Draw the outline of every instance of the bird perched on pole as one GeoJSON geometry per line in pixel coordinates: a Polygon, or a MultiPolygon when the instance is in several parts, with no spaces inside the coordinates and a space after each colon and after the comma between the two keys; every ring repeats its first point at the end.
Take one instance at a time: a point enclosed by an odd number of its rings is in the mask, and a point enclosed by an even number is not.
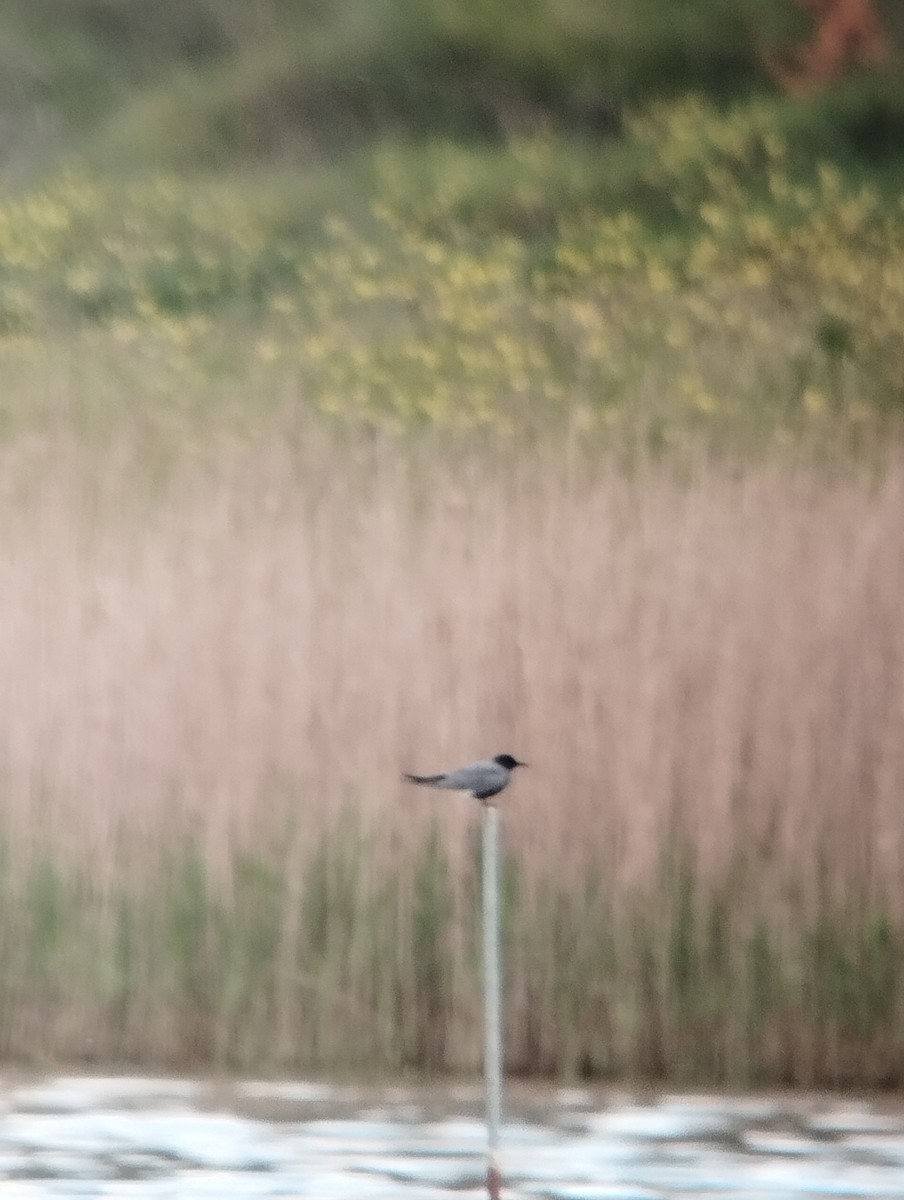
{"type": "Polygon", "coordinates": [[[406,781],[420,785],[468,792],[477,799],[485,803],[502,791],[509,783],[515,768],[529,765],[519,761],[509,754],[501,754],[490,760],[481,761],[444,773],[425,776],[404,773],[403,777],[406,781]]]}

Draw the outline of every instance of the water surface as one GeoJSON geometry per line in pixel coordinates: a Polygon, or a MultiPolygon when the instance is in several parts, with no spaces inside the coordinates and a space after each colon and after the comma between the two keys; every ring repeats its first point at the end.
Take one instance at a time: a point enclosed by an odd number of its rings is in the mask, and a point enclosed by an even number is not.
{"type": "MultiPolygon", "coordinates": [[[[231,1083],[127,1077],[62,1077],[3,1083],[0,1129],[0,1196],[18,1199],[85,1196],[177,1200],[200,1198],[317,1197],[326,1200],[433,1200],[485,1196],[481,1094],[477,1088],[355,1088],[300,1081],[231,1083]]],[[[509,1197],[537,1200],[666,1200],[673,1198],[847,1197],[904,1198],[904,1108],[897,1101],[812,1096],[636,1095],[627,1092],[523,1088],[509,1090],[501,1156],[509,1197]]]]}

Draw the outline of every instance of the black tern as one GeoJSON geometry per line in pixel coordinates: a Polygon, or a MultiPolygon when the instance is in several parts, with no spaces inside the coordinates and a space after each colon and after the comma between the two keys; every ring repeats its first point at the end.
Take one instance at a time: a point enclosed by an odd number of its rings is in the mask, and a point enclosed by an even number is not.
{"type": "Polygon", "coordinates": [[[484,802],[502,791],[509,784],[514,768],[529,765],[519,761],[509,754],[501,754],[490,760],[477,762],[446,773],[424,776],[406,774],[402,777],[409,782],[425,786],[470,792],[475,798],[484,802]]]}

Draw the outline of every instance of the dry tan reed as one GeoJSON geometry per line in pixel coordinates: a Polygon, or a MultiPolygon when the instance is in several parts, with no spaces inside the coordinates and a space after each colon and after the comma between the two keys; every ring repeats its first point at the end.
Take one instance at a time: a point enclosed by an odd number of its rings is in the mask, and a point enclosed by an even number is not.
{"type": "MultiPolygon", "coordinates": [[[[63,908],[91,895],[67,941],[96,943],[87,979],[61,950],[38,972],[21,948],[22,984],[7,982],[0,1019],[0,1049],[25,1055],[127,1055],[153,1062],[214,1059],[244,1065],[474,1068],[479,1061],[474,913],[476,815],[470,800],[405,788],[400,770],[429,771],[506,750],[532,763],[506,796],[508,1025],[512,1067],[807,1079],[851,1071],[850,1029],[836,1013],[831,1033],[808,1013],[807,937],[829,916],[843,919],[838,940],[880,911],[896,939],[904,911],[904,469],[899,462],[873,476],[781,464],[619,469],[606,454],[474,450],[452,453],[276,440],[177,465],[165,480],[150,479],[135,448],[101,462],[64,441],[7,450],[0,527],[0,731],[6,891],[26,916],[3,933],[7,944],[56,936],[63,908]],[[236,882],[237,865],[252,861],[275,878],[271,924],[248,928],[223,977],[205,966],[212,939],[270,885],[236,882]],[[317,946],[311,908],[339,895],[344,870],[349,911],[320,922],[336,954],[317,946]],[[781,960],[783,989],[748,1010],[763,944],[768,975],[781,960]],[[35,873],[50,862],[57,899],[46,931],[35,873]],[[186,975],[160,962],[187,927],[186,975]],[[148,911],[181,888],[176,925],[148,911]],[[183,847],[197,875],[173,875],[183,847]]],[[[880,1028],[857,1031],[855,1062],[903,1058],[891,1031],[897,1006],[880,1028]]]]}

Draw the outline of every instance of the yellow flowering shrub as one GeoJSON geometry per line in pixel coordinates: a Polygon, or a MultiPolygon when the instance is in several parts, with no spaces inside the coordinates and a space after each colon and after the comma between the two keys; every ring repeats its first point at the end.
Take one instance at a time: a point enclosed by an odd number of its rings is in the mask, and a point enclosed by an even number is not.
{"type": "MultiPolygon", "coordinates": [[[[120,183],[68,173],[29,194],[0,204],[0,346],[82,329],[122,345],[154,344],[187,387],[239,370],[286,382],[314,411],[395,428],[427,423],[462,429],[569,419],[584,427],[643,419],[668,432],[698,426],[790,427],[843,418],[861,421],[879,409],[902,408],[904,391],[904,204],[823,165],[798,164],[767,105],[752,103],[723,114],[695,98],[651,108],[629,120],[625,142],[635,162],[637,205],[591,204],[586,158],[563,190],[583,203],[563,203],[555,224],[524,229],[481,220],[480,205],[468,216],[470,150],[434,147],[427,191],[406,193],[406,158],[387,151],[376,159],[377,199],[366,217],[331,216],[315,238],[302,238],[266,193],[233,183],[157,178],[120,183]]],[[[517,141],[507,161],[518,220],[539,210],[564,159],[561,145],[549,137],[517,141]]]]}

